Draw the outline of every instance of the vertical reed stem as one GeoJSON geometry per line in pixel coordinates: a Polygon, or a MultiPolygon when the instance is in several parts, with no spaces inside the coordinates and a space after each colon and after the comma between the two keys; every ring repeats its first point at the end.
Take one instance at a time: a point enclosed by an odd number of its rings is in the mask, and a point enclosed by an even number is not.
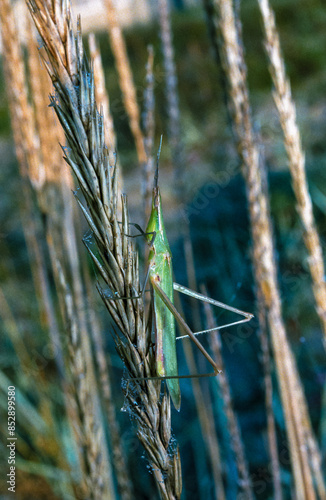
{"type": "Polygon", "coordinates": [[[265,40],[265,48],[268,56],[270,71],[275,88],[273,95],[279,115],[284,137],[284,142],[288,157],[293,187],[297,202],[296,207],[304,229],[304,240],[308,253],[308,262],[313,284],[313,290],[316,303],[316,307],[322,326],[325,337],[324,341],[326,350],[326,294],[325,271],[321,246],[314,218],[312,203],[308,189],[305,167],[305,159],[302,147],[300,134],[296,119],[296,108],[292,98],[290,84],[286,76],[284,63],[281,52],[279,36],[276,27],[274,14],[270,7],[268,0],[258,0],[263,21],[265,40]]]}
{"type": "Polygon", "coordinates": [[[235,20],[232,0],[214,0],[219,16],[219,27],[223,41],[222,52],[224,69],[226,73],[229,87],[230,102],[238,144],[238,149],[243,163],[242,170],[246,182],[253,243],[253,260],[255,268],[256,283],[264,300],[271,335],[288,435],[296,489],[297,499],[315,499],[315,494],[308,460],[305,436],[301,417],[297,411],[303,395],[294,365],[294,360],[289,348],[281,312],[281,303],[278,289],[273,240],[268,205],[263,189],[260,167],[260,156],[255,137],[252,130],[250,109],[246,78],[246,69],[241,42],[241,29],[240,22],[235,20]]]}
{"type": "MultiPolygon", "coordinates": [[[[210,346],[217,364],[221,370],[217,382],[221,389],[222,397],[225,407],[225,411],[228,424],[229,435],[231,440],[231,446],[236,458],[236,462],[239,476],[238,482],[241,489],[241,497],[250,500],[254,498],[250,476],[241,436],[241,431],[235,414],[233,408],[230,387],[225,372],[223,360],[221,352],[221,340],[218,330],[216,333],[212,333],[209,337],[210,346]]],[[[216,325],[213,318],[211,307],[208,303],[204,303],[204,306],[207,328],[214,328],[216,325]]],[[[205,295],[207,295],[207,291],[205,287],[202,287],[201,292],[205,295]]]]}
{"type": "Polygon", "coordinates": [[[183,170],[182,151],[180,127],[180,114],[175,61],[171,23],[171,15],[168,0],[159,0],[159,16],[161,32],[162,48],[164,61],[165,83],[165,93],[167,102],[168,126],[168,137],[172,153],[172,158],[176,183],[176,191],[178,197],[182,192],[182,184],[183,170]]]}
{"type": "Polygon", "coordinates": [[[135,140],[138,159],[139,163],[142,164],[146,161],[146,154],[144,144],[143,135],[140,126],[140,116],[135,88],[132,74],[129,62],[125,43],[121,29],[117,18],[116,9],[112,0],[105,0],[104,2],[107,13],[108,27],[110,41],[113,53],[116,61],[116,65],[119,76],[121,90],[122,90],[124,104],[129,120],[130,127],[135,140]]]}

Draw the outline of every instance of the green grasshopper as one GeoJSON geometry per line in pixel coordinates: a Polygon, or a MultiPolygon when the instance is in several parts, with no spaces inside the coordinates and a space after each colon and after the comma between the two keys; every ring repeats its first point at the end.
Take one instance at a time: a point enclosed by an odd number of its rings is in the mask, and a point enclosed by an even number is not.
{"type": "Polygon", "coordinates": [[[158,164],[160,152],[159,147],[152,199],[152,208],[150,217],[145,233],[137,224],[133,224],[146,238],[150,248],[148,259],[148,270],[143,292],[148,278],[153,290],[153,303],[154,329],[156,338],[155,347],[157,377],[154,379],[166,380],[171,398],[176,409],[180,410],[181,398],[179,383],[179,378],[192,378],[212,376],[217,375],[220,371],[214,361],[196,337],[196,335],[223,328],[249,321],[253,315],[224,304],[173,282],[172,257],[163,221],[161,197],[158,185],[158,164]],[[173,290],[177,291],[219,307],[236,313],[244,317],[243,319],[221,326],[212,329],[194,333],[190,328],[176,309],[173,303],[173,290]],[[211,373],[192,375],[178,375],[176,340],[189,336],[215,370],[211,373]],[[175,319],[186,335],[176,338],[175,319]]]}

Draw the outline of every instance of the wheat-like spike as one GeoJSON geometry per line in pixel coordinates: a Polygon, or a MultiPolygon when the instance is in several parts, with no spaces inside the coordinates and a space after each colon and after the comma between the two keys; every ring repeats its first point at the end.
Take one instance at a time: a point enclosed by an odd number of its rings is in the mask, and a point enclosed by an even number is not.
{"type": "Polygon", "coordinates": [[[74,421],[74,431],[79,448],[78,452],[83,475],[81,483],[83,499],[100,500],[106,497],[112,489],[108,488],[107,473],[104,469],[105,462],[102,444],[103,436],[97,418],[93,395],[90,389],[90,379],[86,363],[85,354],[79,329],[73,298],[66,280],[65,273],[56,257],[54,251],[53,260],[55,273],[61,293],[62,305],[68,336],[68,352],[71,383],[68,395],[71,407],[77,417],[74,421]]]}
{"type": "Polygon", "coordinates": [[[20,125],[14,128],[15,141],[18,145],[17,152],[20,162],[21,168],[26,170],[21,173],[25,176],[28,175],[34,187],[38,189],[42,187],[45,181],[44,172],[40,164],[40,158],[38,152],[39,146],[38,139],[34,133],[34,119],[31,107],[28,101],[26,84],[25,79],[25,70],[21,50],[17,38],[14,17],[9,0],[5,0],[0,3],[0,13],[2,32],[2,42],[6,55],[4,59],[6,76],[8,82],[14,82],[7,87],[10,94],[10,105],[13,121],[20,125]]]}
{"type": "Polygon", "coordinates": [[[325,271],[319,236],[315,224],[312,203],[308,189],[305,167],[305,157],[302,147],[300,134],[296,119],[296,108],[292,98],[290,84],[286,76],[285,67],[281,52],[279,36],[276,27],[274,14],[270,7],[268,0],[258,0],[259,5],[263,20],[265,39],[265,47],[268,55],[270,71],[275,88],[273,94],[284,135],[284,141],[289,161],[289,166],[292,178],[293,187],[297,202],[297,209],[304,228],[304,239],[309,255],[308,261],[313,284],[313,289],[318,313],[324,332],[326,346],[326,294],[325,271]]]}
{"type": "MultiPolygon", "coordinates": [[[[289,167],[292,178],[293,188],[297,202],[296,207],[304,229],[304,241],[309,255],[308,262],[312,280],[317,312],[321,322],[324,333],[326,347],[326,293],[325,270],[321,245],[313,214],[313,209],[308,187],[305,168],[305,157],[302,146],[300,134],[296,118],[296,107],[292,98],[290,83],[286,76],[285,66],[281,51],[280,40],[276,25],[274,13],[271,8],[268,0],[258,0],[263,21],[265,40],[265,47],[269,61],[269,68],[275,88],[273,94],[284,136],[284,142],[289,161],[289,167]]],[[[302,404],[300,409],[304,416],[304,424],[307,428],[307,440],[309,444],[312,465],[316,478],[316,482],[321,499],[326,496],[326,487],[321,468],[321,455],[312,431],[306,404],[302,404]]]]}
{"type": "Polygon", "coordinates": [[[253,131],[251,113],[247,83],[246,67],[243,52],[240,21],[235,16],[232,0],[213,0],[219,16],[217,26],[223,38],[222,53],[222,59],[228,82],[231,109],[238,145],[239,153],[243,162],[243,173],[246,183],[253,242],[253,259],[255,266],[255,278],[263,299],[272,341],[289,441],[296,491],[298,499],[315,498],[315,494],[307,451],[306,432],[302,418],[297,409],[303,403],[304,399],[294,360],[287,338],[281,310],[281,301],[278,288],[276,267],[271,223],[270,219],[268,201],[263,188],[263,181],[260,166],[260,153],[255,135],[253,131]]]}
{"type": "Polygon", "coordinates": [[[128,371],[128,379],[125,384],[126,408],[134,417],[138,425],[137,433],[147,452],[162,499],[180,498],[181,489],[180,461],[176,445],[174,450],[166,439],[170,425],[170,405],[166,402],[167,394],[159,403],[160,383],[151,379],[134,382],[130,379],[156,375],[146,332],[142,297],[131,300],[109,300],[113,297],[138,297],[140,292],[139,280],[135,273],[138,269],[138,258],[130,239],[125,236],[128,226],[128,216],[126,200],[122,198],[123,225],[118,224],[117,215],[117,205],[118,197],[116,167],[109,164],[109,154],[104,142],[102,117],[96,106],[93,72],[84,55],[80,26],[75,37],[71,24],[71,11],[58,0],[28,0],[28,5],[37,28],[43,40],[47,68],[57,93],[52,99],[52,104],[64,129],[68,147],[65,151],[65,158],[75,172],[83,195],[87,204],[87,219],[93,231],[98,253],[91,255],[110,293],[98,286],[103,300],[120,330],[121,335],[114,334],[116,345],[128,371]],[[64,19],[58,19],[60,12],[64,19]]]}
{"type": "MultiPolygon", "coordinates": [[[[42,163],[45,170],[47,182],[43,189],[38,191],[38,202],[44,215],[46,234],[57,286],[59,281],[57,259],[64,269],[63,262],[68,261],[71,274],[72,292],[75,310],[73,319],[78,322],[74,344],[70,345],[68,362],[71,373],[72,389],[70,393],[70,407],[75,404],[76,412],[72,428],[80,430],[75,433],[78,450],[83,450],[80,454],[81,469],[85,471],[85,495],[94,498],[101,498],[113,491],[111,474],[106,447],[103,443],[104,432],[101,419],[96,409],[99,407],[88,333],[86,326],[86,309],[83,296],[83,288],[79,271],[79,262],[72,218],[68,206],[71,196],[69,192],[69,199],[64,201],[65,205],[64,220],[62,220],[62,197],[63,179],[67,179],[67,175],[60,175],[64,169],[57,137],[63,134],[53,112],[47,105],[48,98],[51,82],[41,66],[37,48],[33,34],[35,30],[30,18],[29,35],[28,39],[29,57],[29,73],[35,114],[36,134],[40,141],[40,150],[42,154],[42,163]],[[76,359],[83,367],[83,384],[79,380],[80,375],[76,369],[76,359]],[[96,463],[96,474],[90,464],[96,463]],[[71,359],[75,348],[75,359],[71,359]],[[66,246],[66,252],[64,248],[64,242],[66,246]]],[[[59,292],[66,298],[66,294],[59,286],[59,292]]],[[[54,345],[61,345],[59,337],[54,345]]],[[[67,322],[72,325],[72,319],[67,322]]]]}
{"type": "Polygon", "coordinates": [[[31,95],[34,109],[35,121],[35,127],[39,141],[39,148],[44,175],[48,183],[60,184],[63,175],[63,163],[58,142],[63,142],[63,133],[56,119],[52,109],[48,105],[48,96],[51,89],[51,81],[43,68],[39,57],[36,36],[36,30],[25,6],[27,18],[27,32],[28,74],[31,90],[31,95]]]}

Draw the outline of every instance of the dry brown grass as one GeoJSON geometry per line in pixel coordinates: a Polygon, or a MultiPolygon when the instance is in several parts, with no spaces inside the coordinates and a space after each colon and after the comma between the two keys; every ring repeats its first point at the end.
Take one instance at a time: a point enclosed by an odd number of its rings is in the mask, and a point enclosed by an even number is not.
{"type": "Polygon", "coordinates": [[[169,144],[171,149],[176,186],[175,191],[179,199],[182,199],[182,185],[185,166],[184,163],[182,143],[180,115],[179,98],[177,84],[178,84],[177,77],[173,39],[171,24],[170,6],[168,0],[159,0],[158,4],[159,8],[160,33],[161,37],[164,63],[165,93],[167,114],[168,116],[168,136],[169,144]]]}
{"type": "MultiPolygon", "coordinates": [[[[225,413],[227,418],[228,430],[231,441],[231,447],[234,454],[235,454],[239,477],[239,484],[242,495],[249,500],[253,500],[254,496],[252,483],[249,472],[248,464],[246,458],[239,424],[233,408],[231,391],[224,365],[222,354],[222,346],[220,333],[216,332],[209,337],[210,344],[212,352],[217,363],[221,370],[221,374],[218,378],[218,384],[221,390],[223,402],[225,407],[225,413]]],[[[207,303],[204,304],[207,328],[214,328],[215,322],[211,306],[207,303]]],[[[201,291],[207,296],[207,290],[203,287],[201,291]]]]}
{"type": "Polygon", "coordinates": [[[273,94],[284,136],[284,144],[287,152],[293,187],[297,202],[297,208],[304,230],[304,240],[308,253],[308,260],[310,272],[312,279],[317,311],[324,331],[326,349],[326,294],[325,271],[321,246],[319,237],[315,223],[312,204],[307,183],[305,167],[305,158],[302,146],[300,134],[296,119],[296,108],[292,98],[290,84],[286,76],[285,65],[282,57],[279,38],[275,23],[275,18],[267,0],[258,0],[263,22],[265,37],[265,47],[268,55],[270,71],[275,88],[273,94]]]}
{"type": "MultiPolygon", "coordinates": [[[[297,408],[306,407],[304,396],[288,341],[282,316],[281,303],[277,280],[277,274],[268,200],[265,193],[260,163],[263,159],[260,152],[258,140],[253,131],[246,75],[246,69],[241,38],[241,24],[235,13],[232,0],[215,0],[214,3],[218,16],[217,26],[222,40],[221,49],[222,62],[228,83],[229,101],[239,153],[242,160],[242,170],[246,183],[253,244],[253,260],[256,283],[270,332],[286,423],[297,498],[301,499],[316,498],[313,475],[307,447],[309,440],[307,436],[307,426],[297,408]]],[[[305,416],[309,422],[307,412],[305,416]]]]}
{"type": "Polygon", "coordinates": [[[118,20],[113,0],[105,0],[104,3],[107,14],[108,26],[108,31],[113,54],[114,54],[124,103],[129,120],[130,128],[134,137],[139,164],[142,164],[146,162],[146,155],[143,136],[140,125],[140,114],[137,101],[135,88],[124,39],[118,20]]]}
{"type": "MultiPolygon", "coordinates": [[[[78,272],[78,262],[74,246],[74,233],[68,225],[71,219],[65,209],[65,216],[61,218],[64,203],[62,198],[72,180],[62,172],[62,160],[58,146],[58,138],[60,134],[55,126],[53,111],[48,108],[46,100],[51,83],[43,67],[41,69],[31,23],[29,31],[28,46],[28,65],[32,105],[28,100],[26,85],[28,80],[19,46],[12,10],[9,2],[3,2],[1,16],[3,29],[9,34],[4,45],[5,62],[6,66],[13,127],[23,179],[25,206],[28,210],[25,216],[26,238],[30,243],[36,290],[40,289],[41,317],[45,328],[50,334],[53,350],[71,426],[74,431],[79,455],[79,464],[83,472],[79,488],[72,479],[72,485],[78,498],[101,498],[113,491],[106,448],[103,444],[103,429],[100,416],[96,408],[97,391],[94,382],[94,375],[89,346],[85,336],[85,320],[81,313],[86,310],[82,303],[82,287],[78,272]],[[45,264],[45,251],[43,242],[46,238],[53,267],[54,277],[59,290],[63,316],[66,323],[68,335],[60,337],[55,308],[50,292],[48,270],[45,264]],[[73,278],[73,298],[66,281],[66,264],[73,278]],[[69,346],[64,352],[62,344],[69,346]],[[68,359],[65,368],[63,358],[68,359]],[[43,225],[39,224],[42,215],[43,225]],[[24,117],[20,123],[19,117],[24,117]],[[63,259],[64,253],[68,258],[63,259]]],[[[40,412],[46,400],[45,393],[50,390],[44,380],[34,380],[41,403],[40,412]]],[[[62,455],[63,448],[58,444],[57,456],[53,457],[58,465],[64,468],[69,467],[62,455]]],[[[31,358],[28,363],[22,359],[22,366],[33,382],[34,363],[31,358]]],[[[48,411],[45,416],[54,432],[55,426],[53,422],[54,414],[48,411]]]]}

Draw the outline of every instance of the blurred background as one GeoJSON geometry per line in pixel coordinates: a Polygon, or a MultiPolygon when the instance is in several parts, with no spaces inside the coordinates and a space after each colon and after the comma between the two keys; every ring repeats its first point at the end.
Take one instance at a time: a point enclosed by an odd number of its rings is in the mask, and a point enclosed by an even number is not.
{"type": "MultiPolygon", "coordinates": [[[[251,245],[245,188],[226,102],[225,78],[213,51],[204,7],[200,1],[174,0],[170,5],[180,118],[180,156],[183,169],[176,175],[169,132],[164,63],[161,44],[158,3],[148,0],[126,1],[115,4],[124,35],[140,110],[144,113],[148,46],[152,44],[154,55],[153,71],[155,104],[155,153],[162,133],[163,143],[160,164],[160,181],[166,228],[172,250],[175,276],[178,283],[189,285],[189,260],[193,259],[196,285],[205,284],[209,296],[245,311],[256,313],[254,282],[251,264],[251,245]],[[193,254],[190,258],[185,242],[191,241],[193,254]]],[[[297,364],[306,396],[313,428],[318,440],[325,465],[326,437],[325,351],[322,343],[323,335],[315,308],[301,224],[298,218],[281,128],[271,92],[272,85],[264,50],[261,20],[256,0],[236,2],[240,11],[254,127],[259,135],[266,159],[272,220],[284,319],[288,336],[297,364]]],[[[54,360],[47,352],[46,329],[39,309],[24,232],[27,225],[21,177],[15,154],[4,75],[1,68],[0,81],[0,307],[1,351],[0,355],[1,401],[1,435],[5,436],[6,408],[3,396],[7,379],[20,390],[24,419],[45,418],[39,397],[24,380],[12,338],[20,335],[28,352],[37,360],[39,372],[50,392],[58,430],[63,428],[64,408],[54,360]]],[[[326,8],[321,0],[273,0],[272,5],[275,12],[287,73],[290,79],[306,158],[307,175],[317,224],[324,253],[326,241],[326,50],[326,8]]],[[[234,410],[239,424],[247,464],[255,498],[274,499],[267,435],[261,346],[256,333],[258,323],[255,317],[248,328],[221,330],[222,352],[234,410]]],[[[81,0],[73,4],[74,14],[81,13],[84,38],[93,30],[100,48],[117,143],[116,147],[130,209],[130,220],[144,227],[146,223],[143,202],[143,179],[122,95],[101,1],[81,0]]],[[[182,400],[181,413],[172,410],[173,431],[180,448],[183,472],[183,499],[215,499],[212,468],[190,381],[181,381],[182,400]]],[[[36,430],[18,422],[17,427],[22,444],[18,454],[17,499],[77,498],[56,483],[58,476],[64,485],[67,478],[58,474],[54,437],[30,436],[36,430]]],[[[100,320],[107,354],[122,444],[125,451],[135,499],[158,498],[143,450],[135,436],[128,413],[118,411],[125,405],[120,386],[124,368],[110,336],[110,316],[94,293],[92,305],[100,320]]],[[[220,446],[226,499],[248,498],[239,494],[239,477],[218,381],[203,380],[202,391],[211,406],[210,414],[220,446]]],[[[293,498],[293,480],[290,467],[282,407],[273,370],[273,401],[284,499],[293,498]]],[[[183,309],[190,324],[196,323],[196,308],[191,301],[183,301],[183,309]]],[[[86,251],[81,241],[88,229],[81,217],[78,229],[79,252],[86,258],[86,251]]],[[[75,467],[68,434],[66,440],[66,466],[75,467]]],[[[182,347],[178,345],[180,373],[188,373],[182,347]]],[[[27,15],[18,1],[13,3],[20,21],[27,15]]],[[[229,318],[220,311],[213,311],[219,325],[229,318]]],[[[6,484],[1,476],[0,499],[6,499],[6,484]]],[[[203,372],[207,367],[195,352],[198,371],[203,372]]],[[[144,246],[140,241],[141,265],[145,276],[144,246]]],[[[50,293],[55,297],[55,287],[49,270],[50,293]]],[[[51,268],[46,250],[45,267],[51,268]]],[[[199,319],[204,323],[204,315],[200,308],[199,319]]],[[[24,41],[23,23],[20,32],[24,41]]]]}

